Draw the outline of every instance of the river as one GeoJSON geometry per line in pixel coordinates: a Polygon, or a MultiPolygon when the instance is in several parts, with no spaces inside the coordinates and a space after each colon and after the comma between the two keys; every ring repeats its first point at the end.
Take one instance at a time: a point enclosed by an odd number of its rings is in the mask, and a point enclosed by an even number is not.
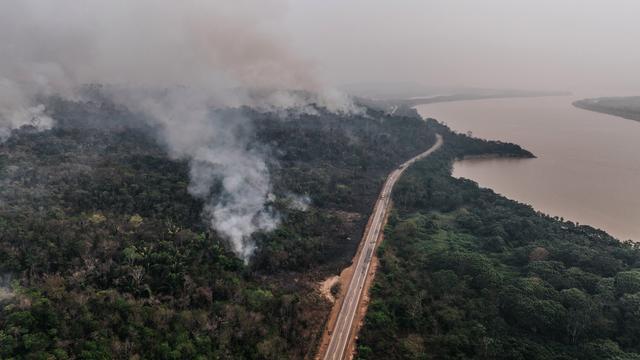
{"type": "Polygon", "coordinates": [[[509,198],[532,205],[536,209],[545,213],[602,229],[622,240],[630,239],[640,241],[640,122],[574,108],[570,103],[577,98],[569,97],[539,97],[466,101],[423,105],[416,107],[422,116],[436,118],[458,132],[472,132],[473,136],[516,143],[537,155],[537,159],[474,159],[455,162],[453,175],[473,180],[483,187],[487,187],[509,198]]]}

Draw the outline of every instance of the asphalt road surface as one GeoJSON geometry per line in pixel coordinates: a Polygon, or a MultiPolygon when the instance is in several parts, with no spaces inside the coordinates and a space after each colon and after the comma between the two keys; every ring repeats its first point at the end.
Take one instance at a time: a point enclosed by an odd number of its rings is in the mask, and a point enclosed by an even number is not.
{"type": "Polygon", "coordinates": [[[390,197],[393,187],[404,171],[417,160],[428,156],[440,148],[443,143],[442,138],[438,133],[436,143],[428,150],[402,164],[389,175],[375,204],[369,227],[365,232],[362,241],[362,250],[359,254],[352,277],[334,327],[331,331],[330,341],[323,360],[341,360],[349,357],[345,353],[350,341],[353,324],[364,288],[376,243],[382,230],[386,214],[390,205],[390,197]]]}

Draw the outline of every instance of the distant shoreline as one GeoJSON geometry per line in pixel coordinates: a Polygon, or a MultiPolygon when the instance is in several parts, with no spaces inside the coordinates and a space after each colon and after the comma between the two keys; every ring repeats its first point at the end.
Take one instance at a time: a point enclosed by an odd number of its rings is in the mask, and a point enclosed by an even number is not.
{"type": "Polygon", "coordinates": [[[554,96],[569,96],[573,93],[561,91],[535,91],[513,90],[506,90],[484,93],[461,93],[420,97],[393,99],[373,99],[361,97],[357,98],[358,102],[369,107],[387,112],[391,115],[410,116],[418,116],[415,106],[430,104],[462,101],[519,98],[528,98],[554,96]]]}
{"type": "Polygon", "coordinates": [[[541,97],[552,96],[569,96],[572,94],[568,92],[528,92],[524,91],[522,92],[509,92],[489,94],[458,94],[438,96],[423,98],[417,98],[402,100],[398,100],[397,102],[402,105],[411,107],[428,104],[437,103],[476,100],[496,99],[519,98],[541,97]]]}
{"type": "Polygon", "coordinates": [[[456,161],[477,160],[482,160],[505,159],[511,159],[516,160],[529,159],[533,159],[537,158],[535,155],[531,154],[531,156],[516,155],[512,154],[508,154],[488,153],[489,154],[475,155],[466,155],[460,158],[457,158],[456,161]]]}
{"type": "Polygon", "coordinates": [[[576,108],[619,117],[626,119],[640,122],[640,113],[629,109],[617,108],[610,106],[598,104],[597,99],[584,99],[582,100],[575,101],[571,104],[576,108]]]}

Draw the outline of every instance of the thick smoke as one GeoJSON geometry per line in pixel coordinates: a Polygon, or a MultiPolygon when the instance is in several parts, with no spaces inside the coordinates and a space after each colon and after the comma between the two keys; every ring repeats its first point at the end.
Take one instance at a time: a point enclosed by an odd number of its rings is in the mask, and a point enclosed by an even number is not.
{"type": "Polygon", "coordinates": [[[278,217],[267,205],[272,194],[265,152],[250,143],[250,122],[240,117],[229,118],[211,109],[216,107],[248,105],[272,111],[284,108],[294,108],[302,112],[312,112],[311,101],[335,112],[358,111],[348,99],[338,93],[322,89],[311,74],[309,64],[290,54],[278,25],[287,3],[276,0],[134,0],[6,0],[0,13],[0,100],[0,139],[8,137],[12,129],[29,124],[42,129],[50,128],[56,121],[47,116],[46,108],[37,100],[53,95],[74,99],[83,96],[75,91],[85,84],[106,84],[117,90],[110,91],[114,101],[144,114],[162,129],[163,139],[173,157],[188,159],[191,165],[190,193],[206,202],[204,213],[214,229],[230,241],[235,252],[247,260],[254,248],[249,239],[254,232],[272,230],[278,223],[278,217]],[[284,89],[288,91],[270,91],[268,96],[254,97],[255,89],[284,89]],[[213,188],[221,183],[221,195],[212,197],[213,188]]]}
{"type": "Polygon", "coordinates": [[[194,92],[187,88],[173,88],[151,96],[139,92],[113,91],[112,97],[132,108],[142,110],[161,126],[163,136],[172,157],[190,159],[190,184],[188,190],[194,196],[205,201],[204,215],[210,221],[211,227],[228,239],[234,251],[245,260],[249,258],[255,248],[250,240],[250,235],[257,231],[268,231],[274,229],[279,223],[279,217],[265,205],[272,196],[270,179],[265,159],[267,152],[249,143],[251,135],[251,121],[236,112],[224,115],[212,110],[203,94],[194,92]],[[216,195],[212,194],[213,189],[218,183],[222,189],[216,195]]]}

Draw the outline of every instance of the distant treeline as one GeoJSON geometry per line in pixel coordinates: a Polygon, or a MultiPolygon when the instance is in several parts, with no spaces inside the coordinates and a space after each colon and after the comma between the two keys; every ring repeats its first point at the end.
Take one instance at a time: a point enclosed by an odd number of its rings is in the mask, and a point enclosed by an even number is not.
{"type": "Polygon", "coordinates": [[[448,95],[443,95],[421,98],[414,98],[400,101],[403,105],[411,107],[419,105],[435,103],[472,100],[474,100],[508,98],[531,97],[554,96],[567,96],[571,93],[560,91],[536,91],[514,90],[507,90],[503,91],[499,91],[483,93],[464,93],[448,95]]]}
{"type": "Polygon", "coordinates": [[[532,97],[555,96],[567,96],[572,94],[568,92],[558,91],[538,91],[516,90],[501,90],[477,89],[476,90],[458,91],[441,95],[437,94],[429,96],[415,96],[403,98],[399,98],[395,97],[391,98],[371,99],[363,97],[357,100],[367,106],[400,115],[397,111],[408,113],[415,112],[414,106],[429,104],[447,102],[490,99],[513,98],[532,97]]]}
{"type": "Polygon", "coordinates": [[[585,99],[573,102],[574,106],[583,109],[603,113],[637,121],[640,121],[640,96],[635,96],[633,97],[609,97],[589,99],[585,99]]]}

